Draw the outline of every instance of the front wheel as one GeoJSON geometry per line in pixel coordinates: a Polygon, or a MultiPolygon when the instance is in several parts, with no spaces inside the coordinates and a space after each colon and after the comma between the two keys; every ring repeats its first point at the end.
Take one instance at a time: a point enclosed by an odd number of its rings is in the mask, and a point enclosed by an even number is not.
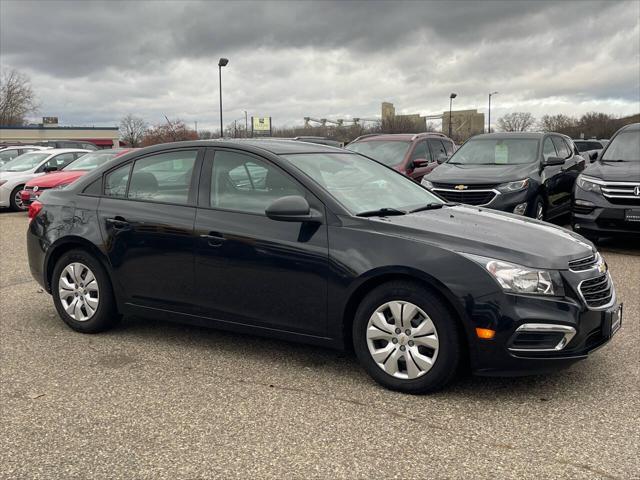
{"type": "Polygon", "coordinates": [[[544,221],[546,216],[546,208],[545,203],[542,197],[538,195],[535,200],[533,206],[532,217],[540,221],[544,221]]]}
{"type": "Polygon", "coordinates": [[[24,204],[21,197],[20,193],[23,189],[25,185],[16,186],[12,191],[10,195],[10,206],[11,210],[16,211],[23,211],[28,209],[24,204]]]}
{"type": "Polygon", "coordinates": [[[67,325],[77,331],[85,333],[97,333],[113,327],[119,321],[119,316],[116,310],[111,284],[106,272],[98,260],[88,253],[82,250],[73,250],[66,253],[58,260],[53,271],[52,292],[55,306],[60,316],[67,325]]]}
{"type": "Polygon", "coordinates": [[[457,370],[461,355],[460,340],[455,319],[440,298],[427,288],[411,282],[397,281],[381,285],[367,295],[357,310],[353,325],[353,339],[355,352],[361,364],[376,381],[387,388],[408,393],[426,393],[440,389],[452,380],[457,370]]]}

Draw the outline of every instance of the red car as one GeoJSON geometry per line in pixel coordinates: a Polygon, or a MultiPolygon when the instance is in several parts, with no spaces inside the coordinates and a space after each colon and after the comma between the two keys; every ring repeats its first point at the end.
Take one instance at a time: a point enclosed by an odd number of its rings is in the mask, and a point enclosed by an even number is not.
{"type": "Polygon", "coordinates": [[[24,204],[28,205],[39,197],[42,192],[48,189],[56,189],[63,188],[95,168],[114,158],[118,157],[134,149],[111,149],[109,150],[100,150],[88,153],[71,163],[61,171],[49,173],[45,175],[35,178],[26,183],[24,188],[21,192],[21,199],[24,204]]]}
{"type": "Polygon", "coordinates": [[[455,150],[454,142],[444,134],[432,132],[414,134],[375,134],[365,135],[357,138],[345,148],[369,157],[391,167],[416,181],[420,182],[423,176],[430,172],[440,163],[447,159],[455,150]]]}

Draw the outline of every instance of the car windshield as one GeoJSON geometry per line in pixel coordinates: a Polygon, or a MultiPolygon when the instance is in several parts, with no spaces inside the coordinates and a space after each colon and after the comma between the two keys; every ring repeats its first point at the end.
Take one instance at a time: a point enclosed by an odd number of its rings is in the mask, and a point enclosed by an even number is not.
{"type": "Polygon", "coordinates": [[[283,155],[289,162],[302,171],[317,183],[349,211],[354,214],[383,209],[394,209],[407,211],[430,204],[443,204],[440,199],[410,179],[376,162],[357,154],[339,153],[311,153],[307,154],[297,154],[283,155]]]}
{"type": "Polygon", "coordinates": [[[615,137],[602,156],[602,161],[613,161],[636,162],[640,162],[640,131],[636,130],[637,131],[626,131],[619,134],[615,137]]]}
{"type": "Polygon", "coordinates": [[[447,163],[452,164],[477,165],[504,165],[523,164],[535,162],[538,157],[538,151],[539,139],[511,138],[512,139],[501,138],[478,138],[469,140],[457,150],[447,163]]]}
{"type": "Polygon", "coordinates": [[[404,158],[411,142],[407,141],[394,141],[372,140],[357,142],[347,145],[347,149],[367,156],[389,166],[394,166],[400,164],[404,158]]]}
{"type": "Polygon", "coordinates": [[[92,170],[112,159],[117,155],[117,152],[98,152],[94,153],[87,153],[63,169],[66,171],[79,171],[92,170]]]}
{"type": "Polygon", "coordinates": [[[46,153],[30,152],[32,153],[26,153],[17,157],[13,160],[0,167],[0,171],[13,172],[18,172],[31,170],[52,154],[46,153]]]}

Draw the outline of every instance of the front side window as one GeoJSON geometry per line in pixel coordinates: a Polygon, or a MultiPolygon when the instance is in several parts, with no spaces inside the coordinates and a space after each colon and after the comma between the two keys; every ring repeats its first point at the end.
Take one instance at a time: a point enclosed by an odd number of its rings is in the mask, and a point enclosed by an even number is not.
{"type": "Polygon", "coordinates": [[[51,155],[50,153],[41,153],[31,152],[19,156],[8,162],[0,168],[0,171],[19,172],[33,169],[51,155]]]}
{"type": "Polygon", "coordinates": [[[54,168],[57,170],[61,170],[76,159],[75,153],[64,153],[55,156],[48,160],[39,170],[43,171],[47,168],[54,168]]]}
{"type": "Polygon", "coordinates": [[[374,159],[388,166],[394,166],[400,164],[403,160],[408,150],[411,145],[411,141],[394,141],[372,140],[357,142],[347,145],[347,149],[374,159]]]}
{"type": "Polygon", "coordinates": [[[10,161],[20,155],[20,154],[19,150],[9,150],[1,152],[0,153],[0,163],[5,163],[10,161]]]}
{"type": "Polygon", "coordinates": [[[552,139],[558,153],[558,156],[565,159],[571,156],[571,151],[564,140],[563,138],[553,136],[552,139]]]}
{"type": "Polygon", "coordinates": [[[127,197],[130,199],[179,204],[188,204],[193,171],[197,156],[197,149],[187,151],[178,151],[163,153],[146,157],[136,161],[133,168],[127,197]]]}
{"type": "Polygon", "coordinates": [[[281,156],[308,176],[349,211],[355,214],[386,208],[396,209],[406,211],[432,203],[442,204],[441,200],[409,178],[361,155],[344,153],[310,153],[283,155],[281,156]]]}
{"type": "Polygon", "coordinates": [[[556,151],[555,147],[551,139],[551,137],[547,137],[544,142],[543,147],[543,156],[545,160],[546,160],[551,157],[557,157],[558,155],[556,151]]]}
{"type": "Polygon", "coordinates": [[[241,153],[225,151],[217,151],[213,163],[211,183],[210,207],[256,214],[264,214],[266,208],[275,200],[284,196],[295,195],[305,195],[302,188],[277,167],[252,156],[241,153]]]}
{"type": "Polygon", "coordinates": [[[625,131],[615,136],[614,139],[603,154],[602,160],[607,161],[640,162],[640,131],[636,130],[637,131],[625,131]]]}
{"type": "Polygon", "coordinates": [[[510,165],[531,163],[537,161],[539,140],[528,138],[475,138],[468,141],[455,152],[448,162],[450,164],[481,165],[510,165]]]}
{"type": "Polygon", "coordinates": [[[443,158],[447,156],[447,154],[443,144],[440,140],[434,139],[430,139],[428,142],[432,153],[434,157],[434,158],[438,159],[439,158],[443,158]]]}

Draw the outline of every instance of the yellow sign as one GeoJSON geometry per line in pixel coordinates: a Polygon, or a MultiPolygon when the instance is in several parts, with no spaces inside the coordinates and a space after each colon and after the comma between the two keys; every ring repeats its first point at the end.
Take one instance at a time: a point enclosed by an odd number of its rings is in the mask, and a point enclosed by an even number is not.
{"type": "Polygon", "coordinates": [[[271,128],[271,117],[252,117],[252,126],[254,132],[270,132],[271,128]]]}

